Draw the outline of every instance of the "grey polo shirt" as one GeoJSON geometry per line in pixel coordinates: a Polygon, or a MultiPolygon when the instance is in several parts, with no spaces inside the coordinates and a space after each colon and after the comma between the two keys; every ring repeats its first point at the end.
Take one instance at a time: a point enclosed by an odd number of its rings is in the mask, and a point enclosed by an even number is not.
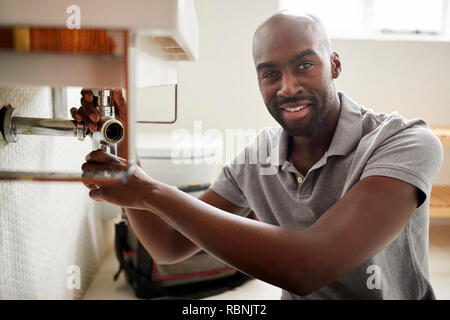
{"type": "MultiPolygon", "coordinates": [[[[421,198],[408,224],[390,245],[342,277],[304,297],[282,290],[282,299],[412,299],[435,298],[429,279],[428,254],[429,199],[433,180],[439,171],[443,158],[442,144],[422,119],[406,120],[396,113],[390,114],[379,114],[356,103],[340,91],[341,112],[331,145],[320,160],[303,176],[288,159],[289,137],[282,128],[267,128],[261,131],[255,141],[251,143],[231,162],[226,164],[211,189],[237,206],[251,208],[261,221],[282,227],[303,229],[309,227],[329,208],[338,201],[360,180],[369,176],[385,176],[400,179],[418,188],[421,192],[421,198]]],[[[271,261],[260,261],[269,265],[271,261]]]]}

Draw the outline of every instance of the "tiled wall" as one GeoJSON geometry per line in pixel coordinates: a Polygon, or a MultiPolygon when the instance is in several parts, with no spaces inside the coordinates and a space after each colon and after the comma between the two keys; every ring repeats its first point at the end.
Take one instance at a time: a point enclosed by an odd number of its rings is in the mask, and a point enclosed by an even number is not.
{"type": "MultiPolygon", "coordinates": [[[[101,221],[93,201],[89,199],[87,189],[79,183],[31,182],[12,182],[0,182],[0,299],[73,299],[81,298],[95,274],[104,255],[111,242],[112,228],[111,222],[101,221]],[[81,283],[80,289],[76,289],[71,281],[76,275],[70,267],[74,265],[79,267],[81,283]]],[[[7,144],[1,137],[0,142],[0,170],[53,171],[63,171],[74,172],[79,171],[85,155],[90,151],[90,141],[79,142],[75,138],[63,137],[20,136],[16,144],[7,144]]],[[[51,87],[0,87],[0,105],[11,104],[23,116],[53,118],[51,87]]]]}

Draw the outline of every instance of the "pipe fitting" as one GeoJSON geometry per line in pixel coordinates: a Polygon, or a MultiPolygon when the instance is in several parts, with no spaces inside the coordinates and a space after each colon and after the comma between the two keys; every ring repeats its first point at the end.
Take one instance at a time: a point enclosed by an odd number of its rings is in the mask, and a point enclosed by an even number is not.
{"type": "Polygon", "coordinates": [[[0,117],[1,129],[4,139],[9,143],[14,143],[17,141],[16,134],[16,130],[15,126],[12,122],[12,118],[18,116],[18,115],[13,107],[9,104],[7,105],[2,107],[0,113],[0,117]]]}
{"type": "MultiPolygon", "coordinates": [[[[68,120],[37,118],[20,117],[11,105],[5,105],[0,110],[0,128],[5,139],[9,143],[13,143],[17,142],[17,135],[38,135],[61,136],[70,136],[75,137],[82,142],[89,132],[86,126],[73,120],[68,120]]],[[[103,116],[100,125],[100,129],[96,138],[99,143],[106,145],[112,145],[120,142],[124,135],[124,128],[121,122],[111,117],[103,116]]]]}
{"type": "MultiPolygon", "coordinates": [[[[100,123],[101,126],[99,131],[100,135],[100,143],[106,145],[111,145],[116,144],[121,141],[124,135],[124,128],[121,122],[112,117],[103,116],[100,123]]],[[[94,132],[93,135],[94,135],[98,132],[94,132]]]]}

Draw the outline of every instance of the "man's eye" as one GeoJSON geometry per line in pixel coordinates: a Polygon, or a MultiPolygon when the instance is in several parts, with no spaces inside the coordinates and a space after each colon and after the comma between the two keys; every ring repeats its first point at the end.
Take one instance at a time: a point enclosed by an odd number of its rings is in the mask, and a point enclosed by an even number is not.
{"type": "Polygon", "coordinates": [[[270,72],[263,74],[263,78],[272,79],[274,79],[278,77],[278,73],[276,72],[270,72]]]}
{"type": "Polygon", "coordinates": [[[310,68],[313,64],[311,63],[303,63],[299,65],[298,68],[300,70],[305,70],[310,68]]]}

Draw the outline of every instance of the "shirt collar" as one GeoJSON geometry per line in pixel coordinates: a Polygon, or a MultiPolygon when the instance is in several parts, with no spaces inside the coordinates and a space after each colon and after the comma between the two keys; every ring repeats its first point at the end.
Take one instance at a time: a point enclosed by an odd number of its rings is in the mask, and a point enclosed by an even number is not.
{"type": "MultiPolygon", "coordinates": [[[[341,107],[340,114],[334,135],[328,151],[326,153],[326,157],[337,155],[338,156],[346,156],[354,149],[361,139],[362,133],[361,107],[344,93],[342,92],[337,92],[341,102],[341,107]]],[[[277,138],[272,140],[274,145],[270,146],[271,152],[271,158],[268,159],[271,165],[282,165],[287,159],[289,148],[289,134],[283,129],[281,129],[277,138]]]]}
{"type": "Polygon", "coordinates": [[[362,118],[360,105],[355,102],[342,92],[337,92],[341,101],[341,110],[339,119],[333,138],[328,151],[327,152],[327,156],[337,155],[344,156],[348,155],[356,147],[360,141],[362,136],[362,118]]]}

